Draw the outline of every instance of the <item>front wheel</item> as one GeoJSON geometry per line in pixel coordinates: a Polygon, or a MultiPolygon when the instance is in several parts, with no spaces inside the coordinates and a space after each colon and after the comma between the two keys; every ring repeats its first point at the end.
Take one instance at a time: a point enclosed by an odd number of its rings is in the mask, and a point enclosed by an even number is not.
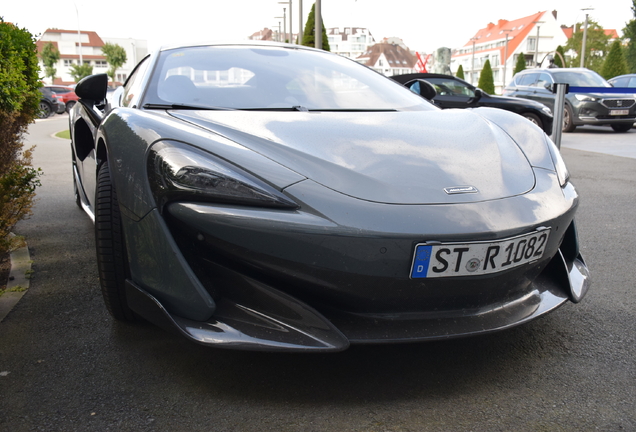
{"type": "Polygon", "coordinates": [[[104,301],[109,312],[115,319],[123,321],[136,321],[135,313],[128,307],[125,290],[125,281],[129,272],[127,262],[121,216],[116,191],[112,181],[107,161],[99,169],[96,194],[95,232],[99,278],[104,301]]]}
{"type": "Polygon", "coordinates": [[[563,124],[562,131],[565,132],[572,132],[576,129],[576,125],[574,125],[573,115],[572,108],[568,105],[566,104],[564,108],[563,120],[563,124]]]}
{"type": "Polygon", "coordinates": [[[48,102],[44,101],[40,101],[39,106],[38,118],[43,119],[48,118],[52,113],[52,107],[48,102]]]}
{"type": "Polygon", "coordinates": [[[524,113],[523,116],[524,117],[528,120],[536,125],[540,128],[543,129],[543,125],[542,122],[538,116],[532,113],[524,113]]]}
{"type": "Polygon", "coordinates": [[[632,127],[632,124],[630,123],[618,123],[616,124],[611,124],[612,129],[616,132],[625,132],[629,131],[632,127]]]}

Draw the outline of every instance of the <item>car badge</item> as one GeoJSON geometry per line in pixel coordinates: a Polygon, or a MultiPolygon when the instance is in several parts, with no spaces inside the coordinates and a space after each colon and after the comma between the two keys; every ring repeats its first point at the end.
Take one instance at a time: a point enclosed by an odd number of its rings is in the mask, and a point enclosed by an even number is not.
{"type": "Polygon", "coordinates": [[[620,106],[618,107],[622,106],[622,101],[620,100],[617,101],[617,106],[620,106]]]}
{"type": "Polygon", "coordinates": [[[477,193],[479,193],[479,192],[477,188],[473,186],[457,186],[453,187],[448,187],[444,188],[444,190],[448,195],[455,194],[477,193]]]}

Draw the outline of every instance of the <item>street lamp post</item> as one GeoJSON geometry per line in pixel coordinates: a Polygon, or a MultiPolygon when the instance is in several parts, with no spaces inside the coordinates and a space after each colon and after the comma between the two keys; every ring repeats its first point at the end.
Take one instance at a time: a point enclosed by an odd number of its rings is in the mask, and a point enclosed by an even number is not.
{"type": "MultiPolygon", "coordinates": [[[[585,63],[586,41],[588,22],[588,13],[586,13],[585,16],[584,30],[582,44],[582,49],[580,61],[580,67],[583,68],[585,63]]],[[[583,11],[593,10],[593,8],[582,8],[584,9],[580,9],[583,11]]]]}
{"type": "Polygon", "coordinates": [[[74,2],[74,4],[76,11],[78,27],[78,32],[77,30],[78,35],[79,55],[79,66],[83,65],[82,47],[81,34],[80,28],[79,13],[76,5],[74,2]]]}
{"type": "MultiPolygon", "coordinates": [[[[277,42],[281,42],[281,21],[278,21],[278,27],[277,38],[277,42]]],[[[282,17],[273,17],[276,19],[285,19],[282,17]]]]}
{"type": "Polygon", "coordinates": [[[314,32],[315,44],[315,48],[322,49],[322,27],[321,4],[321,0],[316,0],[315,5],[315,28],[314,32]]]}
{"type": "Polygon", "coordinates": [[[538,62],[539,58],[538,52],[539,54],[539,40],[540,24],[544,23],[544,21],[536,21],[532,23],[538,24],[537,25],[537,33],[535,45],[535,59],[534,57],[535,68],[539,66],[538,62]]]}
{"type": "Polygon", "coordinates": [[[297,43],[302,46],[303,32],[303,10],[302,5],[303,7],[303,0],[299,0],[299,27],[297,43]]]}
{"type": "Polygon", "coordinates": [[[290,1],[282,2],[277,2],[280,4],[288,4],[289,12],[289,43],[293,43],[293,34],[292,25],[293,21],[292,8],[292,0],[288,0],[290,1]]]}
{"type": "Polygon", "coordinates": [[[472,51],[471,70],[471,84],[475,85],[475,45],[477,38],[474,37],[470,39],[472,42],[472,51]]]}
{"type": "Polygon", "coordinates": [[[285,42],[286,37],[287,39],[286,14],[286,8],[283,8],[283,41],[281,42],[285,42]]]}
{"type": "Polygon", "coordinates": [[[506,33],[505,38],[505,47],[503,63],[503,68],[502,87],[502,91],[504,87],[505,89],[506,76],[506,72],[507,72],[506,68],[508,56],[508,51],[509,33],[513,30],[507,29],[505,29],[502,31],[506,33]]]}

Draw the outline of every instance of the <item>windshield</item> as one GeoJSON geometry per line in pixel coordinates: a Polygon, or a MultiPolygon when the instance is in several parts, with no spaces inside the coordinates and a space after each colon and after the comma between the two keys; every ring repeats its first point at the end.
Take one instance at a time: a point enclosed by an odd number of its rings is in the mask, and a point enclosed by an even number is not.
{"type": "Polygon", "coordinates": [[[552,72],[552,74],[556,83],[566,83],[571,86],[582,87],[612,87],[606,80],[596,73],[592,71],[560,71],[558,72],[552,72]]]}
{"type": "Polygon", "coordinates": [[[252,46],[206,46],[180,48],[162,52],[154,71],[148,91],[144,99],[144,105],[185,105],[204,108],[257,109],[339,110],[420,110],[435,109],[432,105],[402,86],[357,63],[336,55],[302,49],[252,46]]]}

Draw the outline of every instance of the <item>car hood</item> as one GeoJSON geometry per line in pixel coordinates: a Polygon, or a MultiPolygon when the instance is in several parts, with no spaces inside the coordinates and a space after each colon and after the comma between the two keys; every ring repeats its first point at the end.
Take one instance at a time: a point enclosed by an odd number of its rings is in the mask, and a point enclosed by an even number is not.
{"type": "Polygon", "coordinates": [[[508,96],[490,95],[489,93],[488,97],[494,101],[504,103],[507,105],[517,105],[521,107],[527,107],[531,106],[535,108],[539,110],[547,106],[542,103],[534,100],[517,98],[517,97],[508,96]]]}
{"type": "Polygon", "coordinates": [[[534,173],[524,154],[511,138],[498,127],[482,117],[467,110],[434,110],[411,112],[296,112],[238,111],[171,111],[172,116],[219,134],[272,160],[328,188],[359,199],[388,204],[421,204],[471,202],[498,199],[523,194],[532,189],[535,182],[534,173]]]}

